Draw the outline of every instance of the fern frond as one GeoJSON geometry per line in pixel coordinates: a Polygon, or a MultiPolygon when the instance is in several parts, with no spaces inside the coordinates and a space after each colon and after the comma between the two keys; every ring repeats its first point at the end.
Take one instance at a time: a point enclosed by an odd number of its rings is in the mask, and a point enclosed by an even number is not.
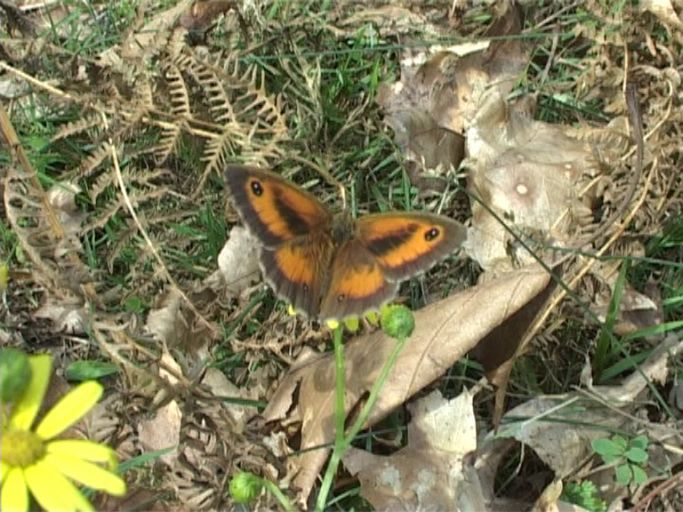
{"type": "Polygon", "coordinates": [[[60,219],[60,212],[50,201],[46,193],[35,179],[13,167],[9,167],[5,182],[4,195],[5,210],[10,227],[17,237],[25,254],[34,266],[33,277],[55,296],[60,297],[70,294],[74,296],[82,296],[82,285],[91,282],[90,271],[80,258],[81,248],[77,239],[70,235],[60,219]]]}
{"type": "MultiPolygon", "coordinates": [[[[88,232],[94,229],[98,229],[102,228],[116,215],[121,211],[127,215],[127,208],[122,198],[117,197],[117,199],[98,211],[97,216],[93,217],[90,222],[83,227],[84,232],[88,232]]],[[[144,191],[135,191],[129,193],[131,204],[136,208],[153,201],[157,202],[165,196],[169,194],[169,190],[165,187],[159,187],[152,190],[144,191]]]]}
{"type": "Polygon", "coordinates": [[[78,178],[86,178],[93,174],[110,156],[110,151],[106,143],[101,143],[90,155],[81,162],[78,171],[78,178]]]}
{"type": "Polygon", "coordinates": [[[51,142],[54,142],[61,139],[80,133],[93,127],[101,125],[102,119],[99,114],[92,114],[76,121],[70,122],[60,126],[54,136],[52,137],[51,142]]]}

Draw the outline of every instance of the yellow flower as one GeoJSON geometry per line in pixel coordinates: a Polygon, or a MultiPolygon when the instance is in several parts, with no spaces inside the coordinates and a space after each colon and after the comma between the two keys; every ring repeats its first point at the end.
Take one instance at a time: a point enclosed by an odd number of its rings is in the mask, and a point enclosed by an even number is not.
{"type": "Polygon", "coordinates": [[[94,508],[70,480],[74,480],[93,489],[116,495],[123,495],[126,491],[125,482],[111,470],[116,468],[116,455],[110,447],[86,440],[58,440],[54,438],[75,423],[96,404],[102,393],[102,386],[94,381],[84,382],[64,396],[44,417],[33,430],[31,428],[44,397],[51,373],[51,357],[46,355],[29,357],[32,373],[31,380],[21,397],[13,406],[9,418],[2,416],[2,433],[0,455],[0,509],[4,512],[29,510],[29,491],[43,509],[50,511],[75,510],[90,511],[94,508]],[[95,463],[106,463],[110,469],[105,469],[95,463]]]}

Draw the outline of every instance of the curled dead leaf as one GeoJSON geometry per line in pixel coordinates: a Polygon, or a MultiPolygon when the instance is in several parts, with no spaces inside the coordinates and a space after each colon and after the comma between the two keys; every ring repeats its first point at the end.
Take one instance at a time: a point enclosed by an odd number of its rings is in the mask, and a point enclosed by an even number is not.
{"type": "Polygon", "coordinates": [[[430,49],[432,55],[422,52],[406,51],[401,60],[401,80],[393,84],[384,84],[380,87],[377,100],[386,112],[385,120],[394,130],[397,142],[409,164],[412,182],[418,186],[420,174],[429,169],[439,169],[441,173],[452,167],[457,169],[463,157],[463,137],[466,128],[478,109],[479,99],[484,90],[493,87],[503,95],[507,94],[526,65],[528,56],[519,39],[511,37],[521,31],[521,15],[512,2],[502,2],[502,7],[486,34],[487,37],[499,36],[493,40],[447,47],[434,47],[430,49]]]}

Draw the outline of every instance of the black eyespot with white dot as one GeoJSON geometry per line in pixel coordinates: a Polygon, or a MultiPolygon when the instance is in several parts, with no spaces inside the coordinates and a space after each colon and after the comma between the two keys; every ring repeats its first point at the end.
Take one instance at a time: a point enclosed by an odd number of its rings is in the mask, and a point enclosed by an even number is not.
{"type": "Polygon", "coordinates": [[[307,293],[309,292],[310,288],[308,284],[304,283],[302,287],[304,292],[307,293]]]}
{"type": "Polygon", "coordinates": [[[254,195],[259,196],[263,195],[263,188],[260,182],[256,180],[254,180],[250,182],[250,187],[254,195]]]}
{"type": "Polygon", "coordinates": [[[346,299],[346,295],[344,294],[339,294],[337,297],[337,302],[341,303],[345,301],[346,299]]]}
{"type": "Polygon", "coordinates": [[[424,237],[427,242],[431,242],[437,238],[438,238],[440,234],[440,230],[436,227],[432,227],[424,233],[424,237]]]}

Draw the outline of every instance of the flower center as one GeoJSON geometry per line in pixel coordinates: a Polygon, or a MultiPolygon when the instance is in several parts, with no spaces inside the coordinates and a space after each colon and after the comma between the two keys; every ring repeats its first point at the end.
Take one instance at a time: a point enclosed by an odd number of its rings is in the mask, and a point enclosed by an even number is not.
{"type": "Polygon", "coordinates": [[[25,430],[10,430],[2,434],[1,447],[2,461],[13,467],[26,467],[40,460],[45,455],[45,446],[41,438],[33,432],[25,430]]]}

